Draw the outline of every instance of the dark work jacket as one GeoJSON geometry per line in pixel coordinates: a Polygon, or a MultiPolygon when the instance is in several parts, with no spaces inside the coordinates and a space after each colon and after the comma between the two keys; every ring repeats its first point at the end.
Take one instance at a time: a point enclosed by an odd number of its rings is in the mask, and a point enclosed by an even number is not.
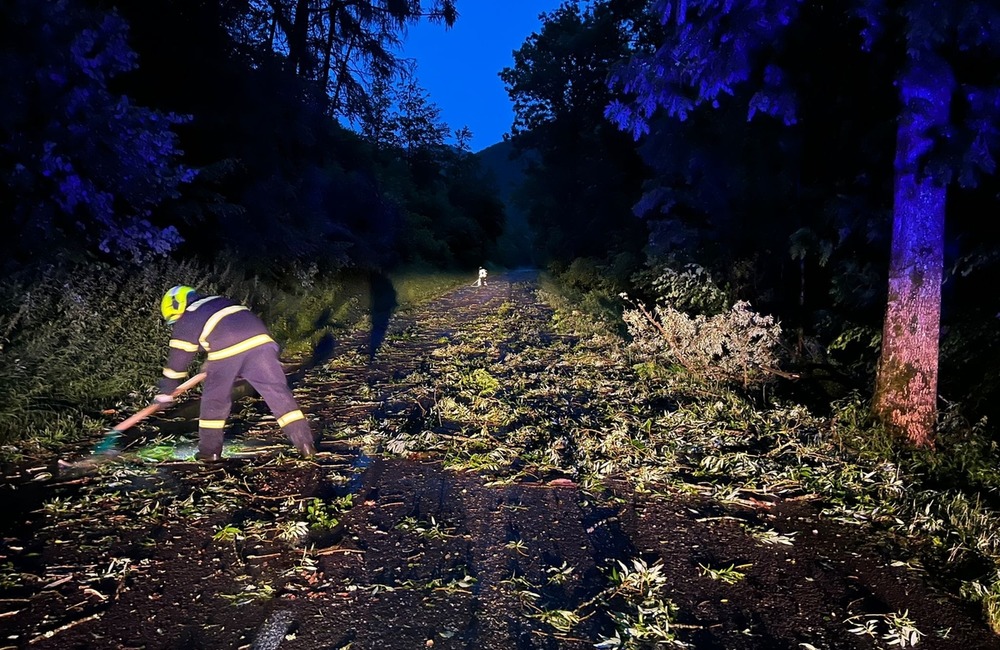
{"type": "Polygon", "coordinates": [[[210,363],[216,360],[229,358],[260,346],[269,344],[276,345],[262,321],[246,307],[240,305],[225,297],[212,296],[200,298],[190,304],[174,325],[169,347],[169,354],[159,386],[160,393],[170,394],[188,375],[188,369],[199,351],[207,352],[206,362],[210,363]]]}

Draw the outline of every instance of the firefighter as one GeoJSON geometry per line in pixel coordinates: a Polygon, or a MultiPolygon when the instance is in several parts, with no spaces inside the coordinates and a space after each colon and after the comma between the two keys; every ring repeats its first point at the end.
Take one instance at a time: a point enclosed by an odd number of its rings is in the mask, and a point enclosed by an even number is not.
{"type": "Polygon", "coordinates": [[[193,287],[181,285],[172,288],[164,294],[161,303],[161,314],[172,330],[168,357],[155,401],[166,406],[174,401],[170,394],[188,375],[187,371],[199,350],[207,353],[204,368],[206,375],[200,407],[198,451],[194,457],[205,462],[218,462],[222,456],[225,423],[230,413],[233,385],[240,378],[246,379],[265,401],[286,435],[303,457],[312,457],[316,452],[314,438],[308,422],[292,394],[278,357],[279,347],[269,334],[263,322],[246,307],[220,296],[200,296],[193,287]]]}

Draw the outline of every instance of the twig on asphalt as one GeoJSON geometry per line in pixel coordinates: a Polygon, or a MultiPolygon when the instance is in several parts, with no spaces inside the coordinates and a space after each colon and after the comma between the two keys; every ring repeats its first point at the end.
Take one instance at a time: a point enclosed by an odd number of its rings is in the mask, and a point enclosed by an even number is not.
{"type": "Polygon", "coordinates": [[[100,612],[71,622],[53,630],[48,631],[37,636],[29,640],[29,644],[33,644],[39,641],[51,638],[57,634],[83,623],[100,618],[104,612],[100,612]]]}
{"type": "Polygon", "coordinates": [[[317,552],[314,554],[319,556],[333,554],[338,553],[353,554],[364,554],[366,551],[355,549],[347,549],[334,548],[330,549],[325,549],[317,552]]]}

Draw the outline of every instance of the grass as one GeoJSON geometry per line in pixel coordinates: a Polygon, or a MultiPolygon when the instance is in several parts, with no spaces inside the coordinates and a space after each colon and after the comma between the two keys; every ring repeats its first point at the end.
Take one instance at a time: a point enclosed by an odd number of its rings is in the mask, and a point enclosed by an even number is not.
{"type": "Polygon", "coordinates": [[[390,274],[389,278],[395,288],[397,301],[401,308],[410,308],[423,303],[456,288],[469,284],[468,274],[454,273],[444,273],[437,271],[409,271],[390,274]]]}

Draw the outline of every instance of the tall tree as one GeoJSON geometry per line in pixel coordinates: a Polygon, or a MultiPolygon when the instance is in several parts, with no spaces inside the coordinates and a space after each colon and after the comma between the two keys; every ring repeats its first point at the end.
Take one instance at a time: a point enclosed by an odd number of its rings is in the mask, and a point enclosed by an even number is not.
{"type": "Polygon", "coordinates": [[[419,84],[416,74],[416,65],[411,60],[402,72],[401,83],[395,94],[396,108],[392,120],[397,144],[411,157],[420,152],[427,153],[443,146],[450,131],[449,126],[442,120],[440,108],[430,100],[428,93],[419,84]]]}
{"type": "Polygon", "coordinates": [[[369,111],[368,89],[374,81],[391,77],[402,64],[394,52],[399,45],[408,25],[424,18],[451,27],[457,18],[456,0],[245,0],[244,11],[229,27],[235,39],[247,50],[279,55],[296,75],[319,83],[329,98],[329,113],[353,119],[369,111]]]}
{"type": "MultiPolygon", "coordinates": [[[[982,73],[984,60],[995,65],[1000,34],[1000,8],[993,2],[942,3],[931,0],[856,0],[849,6],[860,19],[864,46],[887,48],[899,63],[895,80],[899,93],[889,293],[873,410],[885,425],[917,445],[932,446],[936,419],[940,311],[946,188],[953,179],[967,185],[976,184],[978,173],[994,171],[991,151],[996,147],[1000,93],[995,80],[982,73]]],[[[651,10],[671,27],[668,39],[655,52],[635,57],[611,81],[630,98],[610,104],[607,114],[637,137],[648,131],[651,116],[660,108],[680,120],[702,105],[714,105],[746,82],[756,89],[748,103],[748,120],[759,114],[769,114],[792,124],[797,117],[793,91],[773,57],[773,44],[780,41],[799,16],[802,0],[689,0],[682,2],[655,0],[651,10]]]]}
{"type": "Polygon", "coordinates": [[[905,59],[897,79],[900,102],[896,149],[892,239],[888,300],[874,404],[875,413],[891,428],[902,433],[915,445],[932,446],[936,424],[942,275],[945,243],[945,215],[948,184],[957,179],[962,185],[976,185],[980,172],[993,173],[996,167],[990,150],[996,150],[1000,115],[1000,88],[996,79],[968,67],[969,58],[978,58],[995,70],[1000,54],[1000,9],[995,2],[942,3],[915,0],[896,6],[883,0],[869,0],[858,9],[866,24],[865,46],[896,45],[905,49],[905,59]]]}
{"type": "Polygon", "coordinates": [[[605,81],[611,65],[629,54],[642,0],[613,0],[595,3],[569,2],[544,16],[540,32],[530,35],[514,55],[514,66],[499,73],[514,104],[515,120],[511,130],[514,147],[532,160],[527,167],[526,193],[531,196],[528,217],[540,239],[540,247],[551,259],[567,264],[577,257],[601,257],[639,248],[646,235],[644,225],[630,214],[630,207],[636,200],[645,171],[634,142],[605,119],[602,110],[612,97],[605,81]]]}
{"type": "Polygon", "coordinates": [[[455,140],[455,146],[460,150],[467,153],[471,153],[471,142],[474,135],[471,129],[466,124],[460,128],[453,131],[453,135],[455,140]]]}
{"type": "Polygon", "coordinates": [[[191,118],[178,129],[187,162],[200,170],[198,176],[171,207],[173,222],[187,239],[179,254],[215,259],[223,251],[260,273],[284,274],[294,262],[328,268],[370,261],[391,252],[399,215],[381,199],[377,180],[373,178],[374,150],[326,114],[313,82],[288,73],[282,58],[271,55],[260,60],[247,60],[251,54],[234,42],[225,27],[236,19],[239,2],[206,2],[202,0],[145,0],[141,3],[124,3],[121,13],[130,23],[129,40],[138,54],[139,67],[116,84],[147,104],[168,107],[191,118]]]}
{"type": "Polygon", "coordinates": [[[683,122],[659,111],[639,149],[652,172],[634,209],[649,225],[651,262],[678,266],[693,261],[706,268],[738,298],[747,299],[798,329],[803,338],[833,337],[842,332],[846,318],[859,330],[873,331],[884,307],[888,223],[895,100],[884,63],[861,50],[856,20],[852,25],[837,6],[808,2],[784,37],[769,44],[752,76],[758,79],[779,68],[787,86],[795,89],[794,125],[772,118],[747,120],[748,107],[757,87],[751,82],[734,87],[733,96],[720,96],[717,107],[692,110],[683,122]],[[786,255],[791,238],[794,255],[786,255]]]}
{"type": "Polygon", "coordinates": [[[360,127],[360,132],[365,139],[376,147],[386,146],[394,142],[393,125],[392,118],[396,94],[388,79],[375,79],[372,84],[369,93],[369,103],[370,109],[359,119],[360,127]]]}

